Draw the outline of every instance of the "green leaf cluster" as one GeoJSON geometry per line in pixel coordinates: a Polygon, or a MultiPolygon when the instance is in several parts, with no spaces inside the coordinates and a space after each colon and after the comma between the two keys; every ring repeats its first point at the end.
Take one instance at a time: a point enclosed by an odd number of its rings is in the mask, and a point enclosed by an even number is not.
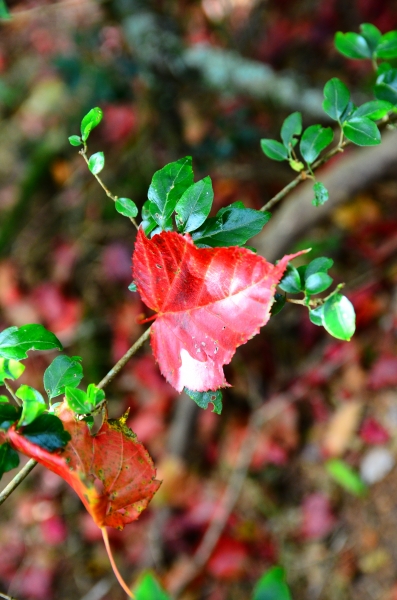
{"type": "Polygon", "coordinates": [[[67,386],[65,388],[65,393],[66,401],[70,409],[74,411],[76,414],[83,415],[88,415],[94,412],[102,404],[105,399],[105,393],[94,384],[89,384],[86,392],[75,387],[67,386]]]}
{"type": "Polygon", "coordinates": [[[335,36],[335,45],[338,51],[345,56],[352,59],[368,59],[372,60],[383,59],[389,60],[397,57],[397,31],[391,31],[383,35],[381,33],[377,27],[369,23],[360,24],[360,34],[353,32],[342,33],[338,31],[335,36]]]}

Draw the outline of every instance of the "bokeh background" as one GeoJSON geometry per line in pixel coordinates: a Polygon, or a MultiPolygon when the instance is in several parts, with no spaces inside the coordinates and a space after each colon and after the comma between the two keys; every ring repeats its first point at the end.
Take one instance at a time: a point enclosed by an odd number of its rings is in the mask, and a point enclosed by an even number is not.
{"type": "MultiPolygon", "coordinates": [[[[128,220],[118,215],[67,138],[78,133],[82,116],[95,105],[104,109],[104,122],[90,135],[90,152],[104,150],[107,162],[102,177],[113,193],[143,204],[154,171],[184,155],[192,155],[196,178],[211,175],[215,192],[214,212],[238,199],[257,210],[294,177],[288,166],[270,161],[260,152],[260,138],[278,138],[283,119],[292,111],[301,110],[305,126],[315,123],[329,124],[321,108],[323,84],[334,75],[345,81],[357,102],[368,100],[373,77],[370,64],[343,59],[333,48],[335,31],[357,31],[361,22],[372,22],[384,32],[397,28],[397,2],[390,0],[113,0],[7,1],[13,19],[0,23],[0,328],[40,321],[60,338],[68,354],[82,356],[86,383],[98,382],[143,331],[136,320],[145,310],[137,295],[128,291],[135,231],[128,220]]],[[[332,273],[336,282],[347,281],[346,293],[356,306],[359,331],[351,343],[339,343],[311,323],[302,307],[288,306],[257,337],[239,350],[226,372],[233,387],[224,394],[223,416],[199,410],[189,398],[177,395],[163,380],[147,347],[138,354],[108,390],[111,417],[130,407],[130,425],[153,457],[164,483],[147,512],[135,523],[110,537],[118,565],[129,585],[145,569],[152,568],[170,593],[177,591],[227,488],[236,496],[211,554],[178,596],[187,600],[240,600],[249,598],[258,577],[273,564],[284,565],[294,600],[397,600],[397,368],[396,345],[397,311],[397,163],[393,157],[371,170],[377,154],[371,156],[359,149],[349,154],[353,164],[335,194],[339,202],[323,207],[315,209],[306,224],[298,207],[287,219],[267,224],[256,245],[272,260],[301,247],[313,247],[312,257],[326,255],[336,260],[332,273]],[[332,481],[324,464],[331,455],[360,471],[370,485],[367,496],[359,499],[332,481]],[[254,432],[254,444],[247,454],[241,492],[233,485],[240,452],[254,432]],[[270,407],[259,427],[252,416],[261,404],[270,407]],[[269,239],[277,241],[278,254],[273,257],[269,239]]],[[[58,477],[37,467],[0,510],[0,590],[22,600],[117,600],[125,597],[111,573],[100,533],[75,496],[58,477]]],[[[39,353],[28,359],[22,381],[43,391],[42,373],[54,356],[39,353]]],[[[323,172],[332,179],[339,177],[345,155],[332,160],[323,172]]]]}

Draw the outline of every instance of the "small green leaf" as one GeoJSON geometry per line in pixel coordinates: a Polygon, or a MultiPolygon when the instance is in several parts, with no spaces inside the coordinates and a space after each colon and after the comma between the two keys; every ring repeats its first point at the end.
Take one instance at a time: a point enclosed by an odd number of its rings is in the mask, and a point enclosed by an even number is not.
{"type": "Polygon", "coordinates": [[[105,161],[104,153],[102,152],[97,152],[90,157],[88,163],[88,167],[91,173],[95,175],[96,175],[102,171],[104,167],[105,161]]]}
{"type": "Polygon", "coordinates": [[[388,102],[396,106],[397,102],[397,69],[392,68],[382,72],[378,75],[374,91],[376,98],[388,102]]]}
{"type": "Polygon", "coordinates": [[[9,401],[9,399],[4,395],[0,395],[0,403],[8,403],[9,401]]]}
{"type": "Polygon", "coordinates": [[[200,227],[208,216],[212,206],[214,196],[211,178],[207,176],[202,180],[195,183],[184,192],[177,204],[175,208],[176,218],[176,223],[180,233],[192,232],[200,227]]]}
{"type": "Polygon", "coordinates": [[[276,293],[275,292],[274,301],[271,308],[271,315],[273,316],[279,313],[284,307],[286,303],[286,297],[284,294],[276,293]]]}
{"type": "Polygon", "coordinates": [[[354,118],[366,117],[374,121],[381,119],[388,114],[388,112],[392,109],[393,105],[388,102],[380,100],[373,100],[375,101],[370,101],[358,107],[354,113],[354,118]]]}
{"type": "Polygon", "coordinates": [[[0,402],[0,429],[5,431],[14,423],[18,420],[21,414],[22,410],[21,408],[12,405],[8,403],[0,402]]]}
{"type": "Polygon", "coordinates": [[[18,423],[18,427],[28,425],[34,421],[38,416],[45,412],[47,407],[44,399],[40,392],[33,388],[27,385],[21,385],[16,392],[16,396],[22,400],[23,402],[22,414],[18,423]]]}
{"type": "Polygon", "coordinates": [[[50,452],[57,450],[64,447],[69,442],[71,438],[70,434],[64,429],[62,421],[56,416],[52,414],[45,413],[36,418],[33,422],[22,429],[22,435],[31,442],[41,447],[50,452]]]}
{"type": "Polygon", "coordinates": [[[313,274],[306,278],[305,289],[306,293],[311,295],[320,293],[326,290],[332,283],[333,280],[327,273],[319,272],[313,274]]]}
{"type": "Polygon", "coordinates": [[[372,54],[374,53],[382,37],[381,33],[377,27],[370,23],[365,23],[360,25],[360,29],[362,37],[366,40],[372,54]]]}
{"type": "Polygon", "coordinates": [[[313,186],[313,190],[315,195],[314,199],[312,200],[312,204],[317,207],[323,205],[329,198],[329,193],[326,187],[320,182],[316,182],[313,186]]]}
{"type": "Polygon", "coordinates": [[[53,333],[47,330],[41,324],[29,324],[21,327],[11,327],[5,330],[0,333],[0,357],[18,360],[26,359],[28,350],[50,350],[57,349],[62,350],[62,345],[53,333]]]}
{"type": "Polygon", "coordinates": [[[25,370],[25,366],[19,362],[11,359],[0,358],[0,385],[4,383],[5,379],[15,380],[19,378],[25,370]]]}
{"type": "Polygon", "coordinates": [[[300,161],[294,160],[295,159],[290,159],[289,162],[290,167],[295,171],[297,172],[301,172],[304,168],[304,164],[300,161]]]}
{"type": "Polygon", "coordinates": [[[3,443],[5,444],[0,445],[0,480],[4,474],[9,471],[19,466],[19,454],[7,443],[3,443]]]}
{"type": "Polygon", "coordinates": [[[275,140],[269,139],[262,139],[260,140],[262,150],[267,157],[273,160],[280,161],[288,160],[289,156],[288,151],[283,144],[275,140]]]}
{"type": "Polygon", "coordinates": [[[397,58],[397,31],[391,31],[383,35],[376,49],[376,57],[384,59],[390,59],[397,58]]]}
{"type": "Polygon", "coordinates": [[[373,146],[381,143],[381,138],[379,130],[376,124],[367,117],[355,118],[354,117],[343,124],[343,132],[347,139],[360,146],[373,146]]]}
{"type": "Polygon", "coordinates": [[[135,282],[133,282],[128,286],[128,290],[132,292],[137,292],[137,287],[135,282]]]}
{"type": "Polygon", "coordinates": [[[340,32],[337,32],[334,41],[336,48],[340,53],[349,58],[354,59],[368,59],[372,58],[372,53],[365,38],[363,36],[353,32],[344,33],[340,32]]]}
{"type": "Polygon", "coordinates": [[[338,121],[348,105],[350,97],[350,92],[344,83],[339,79],[335,77],[330,80],[325,84],[324,91],[324,95],[323,110],[333,119],[338,121]]]}
{"type": "Polygon", "coordinates": [[[157,226],[156,222],[151,215],[150,208],[152,204],[152,212],[155,208],[155,205],[148,200],[143,204],[141,213],[142,217],[142,221],[141,225],[146,236],[148,236],[157,226]]]}
{"type": "Polygon", "coordinates": [[[310,310],[309,311],[309,315],[310,321],[314,324],[318,326],[322,326],[323,324],[323,305],[322,305],[310,310]]]}
{"type": "Polygon", "coordinates": [[[0,0],[0,19],[5,20],[9,20],[11,19],[11,15],[7,7],[5,0],[0,0]]]}
{"type": "Polygon", "coordinates": [[[353,114],[357,108],[355,104],[350,100],[349,101],[343,113],[340,115],[339,122],[341,123],[349,119],[353,116],[353,114]]]}
{"type": "Polygon", "coordinates": [[[78,386],[83,377],[83,371],[79,357],[70,357],[63,355],[56,357],[46,370],[44,374],[44,387],[50,400],[60,395],[65,393],[65,386],[74,387],[78,386]]]}
{"type": "Polygon", "coordinates": [[[170,596],[164,591],[155,577],[151,572],[143,572],[140,576],[136,585],[134,589],[134,594],[135,600],[171,600],[170,596]]]}
{"type": "Polygon", "coordinates": [[[87,394],[88,402],[92,405],[90,406],[95,407],[99,404],[102,403],[105,399],[105,392],[101,389],[100,389],[94,384],[89,384],[87,388],[87,394]]]}
{"type": "Polygon", "coordinates": [[[200,408],[207,409],[210,402],[213,404],[213,412],[217,414],[221,414],[222,410],[222,393],[220,390],[203,392],[193,391],[189,389],[185,388],[187,395],[195,401],[200,408]]]}
{"type": "Polygon", "coordinates": [[[312,125],[305,130],[300,141],[300,151],[302,156],[308,165],[313,163],[319,155],[321,151],[325,149],[333,140],[333,131],[331,127],[324,128],[320,125],[312,125]]]}
{"type": "Polygon", "coordinates": [[[115,203],[115,207],[118,212],[124,216],[131,218],[135,218],[138,214],[138,209],[135,203],[131,199],[125,198],[118,198],[115,203]]]}
{"type": "Polygon", "coordinates": [[[82,140],[85,142],[88,138],[91,132],[95,127],[99,125],[103,117],[103,111],[98,107],[94,107],[96,108],[91,109],[83,119],[81,123],[81,128],[82,140]]]}
{"type": "Polygon", "coordinates": [[[285,147],[288,149],[295,146],[297,142],[296,136],[300,135],[302,131],[302,116],[300,112],[294,112],[285,119],[281,128],[281,138],[285,147]]]}
{"type": "Polygon", "coordinates": [[[93,407],[89,400],[87,394],[82,390],[73,387],[65,386],[65,392],[66,402],[71,410],[78,414],[85,414],[90,413],[93,407]]]}
{"type": "Polygon", "coordinates": [[[68,138],[68,139],[71,145],[76,147],[81,145],[83,143],[81,138],[80,137],[76,135],[73,135],[68,138]]]}
{"type": "Polygon", "coordinates": [[[292,600],[288,586],[285,581],[285,573],[283,568],[278,566],[272,566],[259,580],[254,589],[252,600],[292,600]]]}
{"type": "Polygon", "coordinates": [[[312,275],[316,273],[321,272],[325,273],[333,266],[334,262],[332,259],[325,257],[318,257],[310,262],[306,267],[305,276],[306,279],[312,275]]]}
{"type": "Polygon", "coordinates": [[[289,263],[287,267],[286,271],[280,283],[279,282],[279,287],[285,292],[294,294],[299,293],[303,290],[301,283],[300,275],[297,269],[293,265],[289,263]]]}
{"type": "Polygon", "coordinates": [[[327,300],[323,306],[323,326],[332,336],[346,341],[350,340],[355,331],[355,313],[353,305],[351,303],[346,297],[339,294],[335,294],[327,300]]]}
{"type": "Polygon", "coordinates": [[[348,465],[345,461],[338,459],[333,459],[326,462],[325,466],[327,471],[336,482],[349,492],[356,496],[361,496],[365,495],[367,491],[367,487],[361,479],[358,473],[348,465]]]}

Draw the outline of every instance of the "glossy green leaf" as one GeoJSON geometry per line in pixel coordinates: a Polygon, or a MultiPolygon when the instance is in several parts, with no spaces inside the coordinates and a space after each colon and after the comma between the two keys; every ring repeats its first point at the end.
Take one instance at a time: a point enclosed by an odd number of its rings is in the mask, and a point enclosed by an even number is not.
{"type": "Polygon", "coordinates": [[[189,389],[185,388],[185,391],[189,397],[193,399],[200,408],[207,409],[210,402],[213,404],[213,412],[217,414],[221,414],[222,410],[222,393],[220,390],[203,392],[193,391],[189,389]]]}
{"type": "Polygon", "coordinates": [[[102,152],[97,152],[90,157],[88,163],[88,167],[91,173],[95,175],[99,174],[103,169],[105,164],[105,160],[104,153],[102,152]]]}
{"type": "Polygon", "coordinates": [[[374,53],[377,47],[380,42],[382,37],[381,33],[377,27],[370,23],[365,23],[360,25],[360,31],[362,36],[366,41],[370,49],[371,53],[374,53]]]}
{"type": "Polygon", "coordinates": [[[273,316],[279,313],[284,307],[286,303],[286,297],[284,294],[276,293],[274,297],[274,301],[272,305],[270,313],[273,316]]]}
{"type": "Polygon", "coordinates": [[[192,157],[188,156],[167,165],[154,174],[148,193],[150,215],[159,226],[165,230],[172,229],[172,225],[171,216],[175,209],[177,203],[183,194],[193,183],[192,157]]]}
{"type": "Polygon", "coordinates": [[[85,414],[90,413],[93,408],[86,393],[82,390],[67,386],[65,388],[65,395],[67,403],[69,407],[73,411],[78,414],[85,414]]]}
{"type": "Polygon", "coordinates": [[[397,69],[392,68],[381,73],[377,78],[376,84],[374,87],[374,93],[377,99],[389,102],[395,106],[397,103],[397,69]]]}
{"type": "Polygon", "coordinates": [[[285,581],[285,573],[283,568],[278,566],[274,566],[264,573],[255,586],[252,598],[252,600],[292,600],[289,588],[285,581]]]}
{"type": "Polygon", "coordinates": [[[334,262],[332,259],[325,257],[318,257],[310,262],[306,267],[305,275],[305,279],[316,273],[321,272],[325,273],[333,266],[334,262]]]}
{"type": "Polygon", "coordinates": [[[12,359],[8,359],[0,358],[0,385],[4,383],[5,379],[15,380],[19,378],[25,370],[25,366],[21,363],[12,359]]]}
{"type": "Polygon", "coordinates": [[[392,109],[393,105],[388,102],[380,100],[373,100],[375,101],[370,101],[358,107],[354,113],[354,118],[366,117],[374,121],[381,119],[388,114],[388,112],[392,109]]]}
{"type": "Polygon", "coordinates": [[[300,293],[303,289],[302,287],[300,275],[298,271],[293,265],[289,263],[286,270],[284,275],[280,283],[279,282],[279,287],[284,291],[288,293],[294,293],[292,294],[300,293]]]}
{"type": "Polygon", "coordinates": [[[9,471],[19,466],[19,454],[7,443],[3,443],[5,444],[0,445],[0,480],[4,474],[9,471]]]}
{"type": "Polygon", "coordinates": [[[184,192],[177,204],[175,208],[176,218],[176,222],[179,232],[184,233],[194,231],[200,227],[208,216],[212,206],[214,196],[211,178],[207,176],[202,180],[195,183],[184,192]]]}
{"type": "Polygon", "coordinates": [[[369,59],[372,57],[372,53],[366,40],[363,36],[353,32],[344,33],[340,32],[337,32],[334,41],[336,49],[346,57],[354,59],[369,59]]]}
{"type": "Polygon", "coordinates": [[[332,284],[333,280],[327,273],[322,272],[318,272],[313,274],[306,278],[305,287],[306,292],[311,295],[320,293],[326,290],[332,284]]]}
{"type": "Polygon", "coordinates": [[[6,3],[5,0],[0,0],[0,19],[5,20],[9,20],[11,19],[11,15],[9,11],[6,3]]]}
{"type": "Polygon", "coordinates": [[[343,132],[345,137],[357,145],[362,146],[373,146],[381,143],[381,138],[379,130],[376,124],[367,117],[362,117],[360,118],[353,118],[343,124],[343,132]]]}
{"type": "Polygon", "coordinates": [[[105,392],[101,389],[100,389],[94,384],[89,384],[87,388],[87,395],[88,401],[91,405],[93,409],[95,407],[99,404],[102,403],[105,399],[105,392]]]}
{"type": "Polygon", "coordinates": [[[16,392],[16,396],[22,400],[23,400],[22,414],[18,423],[18,427],[28,425],[34,421],[37,417],[45,412],[47,408],[44,398],[37,390],[27,385],[21,385],[16,392]]]}
{"type": "Polygon", "coordinates": [[[134,589],[134,594],[135,600],[171,600],[170,596],[164,591],[155,577],[151,572],[145,572],[141,574],[136,585],[134,589]]]}
{"type": "Polygon", "coordinates": [[[367,487],[360,477],[358,473],[344,461],[339,459],[331,459],[325,465],[326,469],[333,479],[347,491],[356,496],[361,496],[365,495],[367,491],[367,487]]]}
{"type": "Polygon", "coordinates": [[[262,150],[267,157],[273,160],[280,161],[288,160],[289,155],[287,150],[283,144],[275,140],[269,139],[262,139],[260,140],[262,150]]]}
{"type": "Polygon", "coordinates": [[[343,113],[340,116],[339,120],[341,123],[346,120],[349,120],[353,115],[354,114],[357,107],[350,99],[343,113]]]}
{"type": "Polygon", "coordinates": [[[355,314],[354,307],[348,299],[340,294],[335,294],[325,302],[323,310],[323,326],[332,336],[346,341],[350,340],[355,331],[355,314]]]}
{"type": "Polygon", "coordinates": [[[314,195],[315,195],[314,199],[312,200],[312,204],[317,207],[323,205],[329,198],[329,193],[327,188],[320,182],[315,182],[313,186],[314,195]]]}
{"type": "Polygon", "coordinates": [[[62,422],[56,415],[46,413],[41,415],[30,424],[23,428],[21,432],[23,436],[33,443],[41,447],[50,452],[52,452],[63,447],[70,441],[71,437],[69,433],[64,428],[62,422]]]}
{"type": "Polygon", "coordinates": [[[49,398],[49,400],[65,393],[65,386],[74,387],[78,386],[83,377],[83,371],[82,366],[78,357],[70,357],[63,355],[56,357],[46,370],[44,374],[44,387],[49,398]]]}
{"type": "Polygon", "coordinates": [[[252,209],[245,208],[241,202],[236,202],[220,210],[215,217],[207,219],[199,229],[192,233],[192,238],[198,247],[204,247],[242,246],[251,238],[259,233],[271,217],[270,212],[263,212],[252,209]]]}
{"type": "Polygon", "coordinates": [[[296,136],[299,136],[302,132],[302,116],[300,112],[294,112],[285,119],[281,128],[281,138],[285,147],[288,149],[290,146],[294,147],[297,142],[296,136]]]}
{"type": "Polygon", "coordinates": [[[55,349],[62,350],[62,345],[53,333],[47,330],[41,324],[29,324],[21,327],[11,327],[5,330],[0,333],[0,357],[18,360],[26,358],[28,350],[51,350],[55,349]]]}
{"type": "Polygon", "coordinates": [[[94,107],[96,108],[91,109],[83,119],[81,123],[81,128],[82,140],[85,142],[88,138],[91,132],[95,127],[99,125],[103,117],[103,111],[98,107],[94,107]]]}
{"type": "MultiPolygon", "coordinates": [[[[150,208],[151,202],[148,200],[143,204],[141,213],[142,215],[142,221],[141,226],[143,229],[146,236],[149,236],[152,231],[157,227],[157,223],[151,215],[150,208]]],[[[153,203],[152,212],[155,210],[155,206],[153,203]]]]}
{"type": "Polygon", "coordinates": [[[6,430],[15,422],[19,419],[22,411],[22,409],[8,403],[0,402],[0,430],[6,430]]]}
{"type": "Polygon", "coordinates": [[[319,155],[321,151],[325,149],[333,140],[333,131],[331,127],[324,128],[320,125],[312,125],[305,130],[300,141],[300,151],[302,156],[308,165],[313,163],[319,155]]]}
{"type": "Polygon", "coordinates": [[[138,214],[138,209],[135,203],[131,199],[125,198],[118,198],[115,203],[115,207],[117,211],[124,216],[131,218],[135,218],[138,214]]]}
{"type": "Polygon", "coordinates": [[[323,324],[323,305],[322,305],[310,310],[309,311],[309,315],[310,321],[314,324],[318,326],[322,326],[323,324]]]}
{"type": "Polygon", "coordinates": [[[71,145],[77,147],[83,144],[81,137],[80,139],[80,136],[74,135],[73,135],[68,138],[68,139],[71,145]]]}
{"type": "Polygon", "coordinates": [[[339,79],[335,77],[330,80],[325,84],[324,91],[323,109],[331,118],[338,121],[348,105],[350,97],[350,92],[344,83],[339,79]]]}
{"type": "Polygon", "coordinates": [[[384,59],[390,59],[397,58],[397,31],[391,31],[383,35],[377,47],[376,52],[376,57],[384,59]]]}

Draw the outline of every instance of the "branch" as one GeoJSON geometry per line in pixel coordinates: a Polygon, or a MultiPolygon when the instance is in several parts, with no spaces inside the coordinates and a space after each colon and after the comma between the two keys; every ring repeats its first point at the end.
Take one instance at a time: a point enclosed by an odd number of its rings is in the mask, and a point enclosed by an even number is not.
{"type": "Polygon", "coordinates": [[[2,598],[6,600],[17,600],[16,598],[12,597],[1,592],[0,593],[0,598],[2,598]]]}
{"type": "Polygon", "coordinates": [[[0,505],[3,503],[27,476],[35,466],[37,463],[34,459],[30,459],[26,464],[3,490],[0,494],[0,505]]]}

